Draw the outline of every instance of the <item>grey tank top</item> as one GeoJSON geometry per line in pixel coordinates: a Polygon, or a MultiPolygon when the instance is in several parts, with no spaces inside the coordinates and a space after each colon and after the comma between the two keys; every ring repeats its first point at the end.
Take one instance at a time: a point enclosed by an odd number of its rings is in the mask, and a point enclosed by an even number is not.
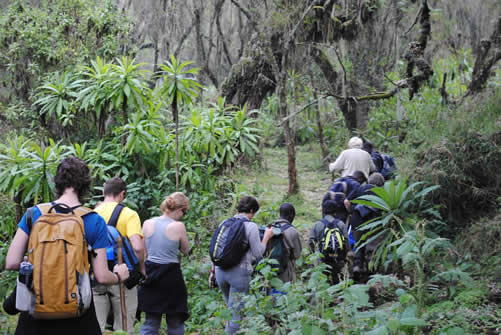
{"type": "Polygon", "coordinates": [[[155,217],[153,221],[155,229],[153,234],[145,239],[147,251],[147,260],[158,264],[179,263],[178,255],[179,245],[179,241],[175,241],[168,238],[165,234],[166,227],[175,220],[171,219],[172,218],[167,219],[160,217],[155,217]]]}

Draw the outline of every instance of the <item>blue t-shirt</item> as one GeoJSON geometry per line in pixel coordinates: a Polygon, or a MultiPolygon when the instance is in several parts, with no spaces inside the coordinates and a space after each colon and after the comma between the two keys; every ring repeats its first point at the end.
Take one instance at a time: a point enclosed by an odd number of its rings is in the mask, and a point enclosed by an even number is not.
{"type": "MultiPolygon", "coordinates": [[[[83,216],[85,236],[88,244],[94,249],[106,248],[108,246],[107,231],[107,227],[105,222],[103,218],[98,214],[93,212],[83,216]]],[[[25,213],[17,226],[21,229],[27,234],[29,235],[30,231],[26,221],[26,213],[25,213]]],[[[33,211],[33,223],[41,216],[41,212],[36,206],[33,211]]]]}

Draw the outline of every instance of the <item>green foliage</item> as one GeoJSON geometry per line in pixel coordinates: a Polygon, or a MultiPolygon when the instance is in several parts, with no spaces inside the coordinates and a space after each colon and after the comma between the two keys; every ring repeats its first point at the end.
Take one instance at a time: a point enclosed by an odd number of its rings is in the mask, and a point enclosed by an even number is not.
{"type": "Polygon", "coordinates": [[[54,75],[54,83],[47,82],[38,89],[37,96],[40,98],[34,102],[35,105],[39,105],[41,107],[40,111],[40,115],[45,115],[45,117],[49,119],[55,117],[60,124],[64,127],[68,125],[72,126],[72,121],[75,115],[75,109],[72,89],[75,85],[71,77],[72,75],[65,72],[60,75],[56,72],[54,75]]]}
{"type": "Polygon", "coordinates": [[[471,309],[475,309],[480,306],[486,303],[487,299],[488,291],[486,288],[481,288],[477,287],[472,289],[465,290],[461,292],[454,298],[454,302],[459,305],[464,306],[471,309]]]}
{"type": "Polygon", "coordinates": [[[319,254],[312,254],[305,260],[311,266],[301,273],[301,280],[290,283],[283,283],[278,279],[273,271],[269,260],[263,260],[256,268],[257,272],[251,283],[251,294],[240,298],[244,301],[243,311],[246,316],[241,324],[240,333],[253,334],[326,334],[336,333],[352,334],[373,332],[375,334],[383,333],[390,334],[414,334],[416,330],[425,325],[425,321],[416,317],[416,306],[412,297],[403,290],[399,290],[399,302],[394,303],[390,308],[383,310],[374,310],[369,300],[368,285],[354,285],[349,281],[344,281],[337,285],[330,286],[325,275],[326,265],[318,262],[319,254]],[[271,286],[286,294],[276,293],[269,294],[271,286]],[[314,262],[318,265],[311,267],[314,262]]]}
{"type": "Polygon", "coordinates": [[[501,163],[501,138],[498,134],[484,135],[465,129],[422,152],[417,155],[418,168],[417,175],[424,180],[435,182],[441,186],[440,190],[436,193],[433,200],[441,205],[441,213],[448,223],[446,234],[451,235],[462,229],[468,220],[493,211],[498,207],[496,195],[501,193],[501,185],[497,177],[497,170],[501,163]]]}
{"type": "Polygon", "coordinates": [[[418,310],[418,315],[420,315],[424,306],[426,278],[424,274],[434,272],[433,267],[426,267],[429,263],[431,256],[437,252],[439,248],[443,250],[452,246],[447,239],[437,237],[435,238],[425,236],[425,222],[417,222],[415,230],[406,232],[402,238],[392,243],[390,246],[398,246],[395,253],[398,258],[401,259],[404,267],[408,266],[413,267],[415,288],[414,287],[418,310]]]}
{"type": "Polygon", "coordinates": [[[160,94],[168,99],[169,104],[174,104],[179,105],[184,104],[186,105],[191,103],[193,99],[197,97],[198,93],[202,87],[192,76],[196,76],[200,69],[198,68],[186,68],[194,62],[189,61],[187,62],[179,62],[172,54],[170,61],[166,61],[166,64],[161,64],[160,68],[163,72],[162,76],[163,84],[160,89],[160,94]]]}
{"type": "Polygon", "coordinates": [[[89,139],[89,129],[93,129],[98,138],[104,137],[106,120],[121,110],[123,126],[127,125],[129,112],[133,110],[139,113],[145,112],[154,113],[152,105],[159,105],[152,101],[152,95],[146,84],[146,71],[142,69],[143,63],[137,64],[133,60],[126,57],[117,58],[114,63],[105,63],[98,57],[89,67],[82,67],[74,73],[64,73],[60,76],[57,72],[37,90],[35,105],[41,106],[40,117],[45,120],[45,124],[54,135],[59,131],[58,127],[54,127],[50,121],[54,120],[59,126],[64,128],[66,137],[72,140],[82,137],[89,139]]]}
{"type": "MultiPolygon", "coordinates": [[[[258,151],[257,143],[259,138],[260,131],[256,126],[257,120],[247,115],[245,107],[241,109],[235,107],[227,108],[222,111],[214,108],[193,108],[190,117],[184,117],[183,127],[185,128],[185,134],[182,142],[185,150],[198,153],[200,161],[206,161],[208,165],[225,166],[237,160],[243,155],[249,157],[253,157],[258,151]]],[[[223,99],[219,103],[224,103],[223,99]]]]}
{"type": "Polygon", "coordinates": [[[10,95],[8,103],[15,103],[18,99],[24,103],[28,102],[31,90],[39,85],[47,73],[56,72],[63,73],[78,64],[84,64],[97,55],[112,58],[117,54],[123,44],[128,42],[129,36],[130,22],[121,12],[117,11],[112,1],[74,0],[59,0],[55,1],[42,1],[37,5],[20,1],[14,1],[4,10],[0,16],[0,76],[10,95]]]}
{"type": "Polygon", "coordinates": [[[380,264],[384,264],[387,259],[389,254],[396,252],[396,247],[393,243],[403,237],[405,234],[413,229],[413,219],[416,214],[420,214],[416,208],[418,208],[421,213],[426,212],[432,214],[437,214],[430,208],[425,208],[426,204],[423,201],[427,194],[439,187],[437,186],[427,187],[416,193],[412,191],[423,183],[417,182],[407,186],[405,178],[396,184],[393,180],[387,181],[383,187],[375,187],[370,190],[376,195],[365,195],[352,202],[381,210],[382,216],[369,221],[363,224],[358,230],[367,231],[360,240],[364,242],[356,248],[360,248],[374,241],[380,241],[379,245],[370,262],[370,268],[375,268],[380,264]]]}
{"type": "Polygon", "coordinates": [[[80,79],[75,82],[75,96],[77,101],[80,105],[80,109],[85,113],[91,113],[93,120],[98,132],[98,136],[102,136],[104,133],[104,122],[106,118],[111,111],[111,106],[108,95],[108,87],[110,84],[110,80],[112,69],[112,64],[110,63],[103,62],[99,56],[94,60],[91,61],[91,66],[82,66],[78,72],[80,79]]]}
{"type": "Polygon", "coordinates": [[[112,106],[123,111],[123,124],[125,125],[127,121],[128,110],[140,110],[143,105],[145,97],[144,91],[147,89],[145,82],[147,71],[140,68],[146,64],[144,63],[135,63],[135,60],[127,57],[121,57],[121,59],[116,58],[116,64],[111,65],[112,69],[107,92],[107,96],[110,101],[112,106]]]}
{"type": "Polygon", "coordinates": [[[50,201],[54,188],[52,181],[57,165],[62,158],[63,148],[50,139],[48,146],[41,146],[30,140],[25,140],[22,136],[14,140],[8,140],[8,145],[0,144],[0,160],[2,163],[0,166],[0,192],[7,194],[19,200],[20,204],[28,204],[33,202],[37,203],[50,201]]]}

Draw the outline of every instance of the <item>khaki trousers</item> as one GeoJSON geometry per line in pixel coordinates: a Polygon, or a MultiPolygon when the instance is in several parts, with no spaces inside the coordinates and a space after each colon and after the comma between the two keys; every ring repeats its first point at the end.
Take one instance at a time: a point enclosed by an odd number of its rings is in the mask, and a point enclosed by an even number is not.
{"type": "MultiPolygon", "coordinates": [[[[114,317],[114,323],[113,327],[114,331],[123,329],[122,328],[121,307],[119,285],[101,285],[99,284],[93,288],[93,296],[97,319],[102,332],[104,334],[108,312],[112,309],[114,317]]],[[[127,314],[127,329],[129,334],[134,334],[134,323],[136,314],[136,310],[138,305],[137,286],[136,286],[129,290],[124,286],[127,314]]]]}

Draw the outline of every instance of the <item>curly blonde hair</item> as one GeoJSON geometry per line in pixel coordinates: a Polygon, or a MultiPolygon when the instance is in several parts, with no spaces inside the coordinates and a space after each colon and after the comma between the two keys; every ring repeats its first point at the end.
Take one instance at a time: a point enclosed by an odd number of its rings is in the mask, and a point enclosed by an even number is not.
{"type": "Polygon", "coordinates": [[[161,203],[160,208],[163,213],[164,213],[168,211],[170,212],[175,210],[179,208],[189,209],[189,199],[184,193],[180,192],[175,192],[166,197],[166,199],[161,203]]]}

